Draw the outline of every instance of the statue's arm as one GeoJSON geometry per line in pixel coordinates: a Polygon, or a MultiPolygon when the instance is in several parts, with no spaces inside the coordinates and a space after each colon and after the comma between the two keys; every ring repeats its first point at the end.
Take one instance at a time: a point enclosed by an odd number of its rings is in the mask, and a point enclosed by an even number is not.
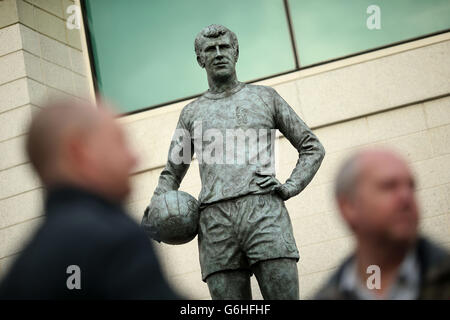
{"type": "Polygon", "coordinates": [[[194,148],[189,131],[181,116],[178,123],[169,148],[168,159],[165,167],[161,173],[159,178],[158,185],[154,192],[154,195],[158,195],[173,190],[178,190],[179,187],[190,165],[194,152],[194,148]]]}
{"type": "Polygon", "coordinates": [[[287,194],[286,199],[294,196],[298,194],[310,183],[320,166],[325,154],[325,149],[317,137],[305,123],[278,93],[274,89],[273,94],[273,99],[275,111],[274,115],[277,128],[290,142],[298,150],[299,157],[295,167],[290,176],[282,186],[285,190],[282,193],[287,194]]]}
{"type": "MultiPolygon", "coordinates": [[[[151,200],[156,196],[172,190],[178,190],[179,187],[190,165],[193,155],[194,149],[191,137],[187,128],[181,116],[180,117],[174,135],[173,135],[169,149],[168,158],[166,165],[160,175],[157,187],[155,190],[151,200]]],[[[152,200],[145,210],[141,223],[144,228],[147,226],[149,211],[152,200]]]]}

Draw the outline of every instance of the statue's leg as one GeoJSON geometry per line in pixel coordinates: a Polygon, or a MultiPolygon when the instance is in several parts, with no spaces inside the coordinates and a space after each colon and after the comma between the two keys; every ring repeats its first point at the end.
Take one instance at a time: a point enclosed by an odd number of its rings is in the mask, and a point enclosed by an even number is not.
{"type": "Polygon", "coordinates": [[[299,288],[297,264],[296,259],[286,258],[277,258],[279,259],[264,260],[256,263],[251,267],[257,279],[263,297],[267,300],[299,300],[299,288]]]}
{"type": "Polygon", "coordinates": [[[200,218],[198,240],[200,260],[200,264],[202,272],[202,280],[206,282],[213,300],[234,299],[251,299],[250,279],[251,273],[245,254],[240,247],[239,239],[235,232],[234,222],[236,207],[234,201],[225,201],[206,207],[201,213],[200,218]]]}
{"type": "Polygon", "coordinates": [[[246,270],[240,269],[238,270],[229,270],[217,272],[210,275],[206,278],[206,280],[211,296],[213,300],[251,300],[252,298],[250,280],[250,272],[246,270]]]}
{"type": "Polygon", "coordinates": [[[262,294],[265,299],[299,299],[299,290],[297,266],[299,255],[293,234],[293,231],[289,215],[282,199],[277,194],[265,194],[261,195],[254,195],[248,203],[244,217],[245,224],[242,224],[243,229],[242,233],[246,237],[242,247],[246,253],[251,268],[257,279],[262,294]]]}

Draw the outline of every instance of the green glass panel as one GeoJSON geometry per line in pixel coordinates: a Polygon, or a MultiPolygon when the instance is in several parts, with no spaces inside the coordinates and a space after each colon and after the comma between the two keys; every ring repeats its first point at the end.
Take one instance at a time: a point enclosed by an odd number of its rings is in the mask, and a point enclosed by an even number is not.
{"type": "Polygon", "coordinates": [[[394,43],[449,29],[450,25],[450,0],[289,0],[289,6],[301,67],[394,43]],[[367,8],[371,5],[377,5],[380,9],[380,29],[368,29],[366,21],[374,12],[367,13],[367,8]]]}
{"type": "Polygon", "coordinates": [[[86,0],[86,8],[99,89],[105,96],[117,104],[122,112],[129,112],[202,93],[208,89],[205,71],[197,65],[194,49],[194,38],[203,27],[212,24],[223,24],[237,34],[240,47],[240,56],[237,65],[238,78],[242,81],[248,81],[296,69],[284,6],[282,0],[143,0],[86,0]]]}

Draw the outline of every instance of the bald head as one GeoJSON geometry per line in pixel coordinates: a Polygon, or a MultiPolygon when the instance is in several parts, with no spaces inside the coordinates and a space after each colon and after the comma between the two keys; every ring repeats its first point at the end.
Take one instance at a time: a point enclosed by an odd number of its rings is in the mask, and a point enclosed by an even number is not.
{"type": "Polygon", "coordinates": [[[371,168],[382,168],[387,163],[395,163],[400,166],[407,168],[407,164],[405,160],[392,150],[379,148],[374,148],[372,149],[366,149],[356,152],[344,161],[339,170],[335,181],[334,190],[336,198],[344,197],[349,198],[353,197],[357,188],[358,183],[365,172],[367,170],[371,168]]]}
{"type": "Polygon", "coordinates": [[[85,138],[98,126],[100,116],[95,106],[87,103],[74,100],[60,100],[53,102],[37,113],[30,125],[28,138],[26,146],[30,161],[45,184],[52,178],[52,172],[58,166],[58,162],[61,161],[62,153],[64,147],[70,139],[77,138],[81,139],[85,138]]]}
{"type": "Polygon", "coordinates": [[[103,104],[99,106],[73,99],[52,102],[36,114],[31,123],[26,148],[30,160],[45,186],[49,187],[61,184],[70,184],[89,189],[95,191],[115,200],[121,200],[129,193],[129,174],[137,159],[129,149],[122,129],[116,121],[114,114],[103,104]]]}
{"type": "Polygon", "coordinates": [[[340,211],[346,221],[359,239],[372,239],[369,241],[385,241],[389,242],[410,243],[415,238],[418,220],[418,211],[415,198],[415,182],[409,167],[404,159],[394,152],[387,149],[365,149],[354,154],[344,162],[339,171],[335,183],[335,193],[340,211]]]}

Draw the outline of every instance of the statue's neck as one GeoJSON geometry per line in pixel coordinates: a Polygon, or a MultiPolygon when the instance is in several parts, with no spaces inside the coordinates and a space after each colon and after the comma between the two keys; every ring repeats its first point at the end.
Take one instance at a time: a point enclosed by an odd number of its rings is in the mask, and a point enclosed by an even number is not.
{"type": "Polygon", "coordinates": [[[212,78],[208,76],[209,90],[212,93],[220,93],[228,91],[234,88],[239,85],[239,81],[237,80],[236,73],[234,73],[228,77],[220,78],[212,78]]]}

